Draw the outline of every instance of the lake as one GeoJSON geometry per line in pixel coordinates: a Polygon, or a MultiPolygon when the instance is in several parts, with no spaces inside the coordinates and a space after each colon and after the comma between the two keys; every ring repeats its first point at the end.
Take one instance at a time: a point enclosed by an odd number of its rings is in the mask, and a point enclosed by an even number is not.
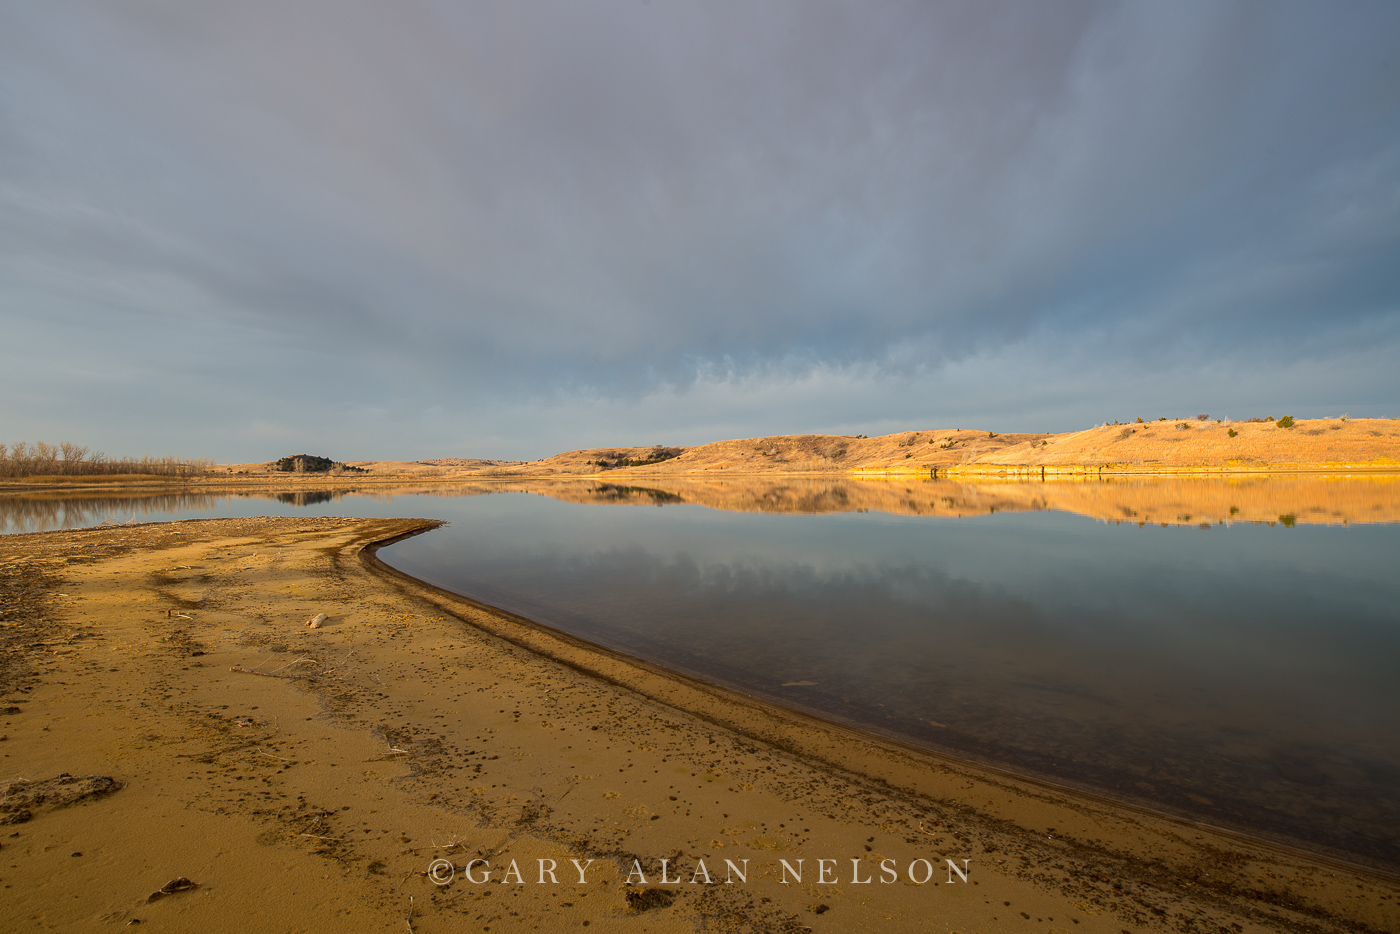
{"type": "Polygon", "coordinates": [[[1392,868],[1400,867],[1400,529],[1394,479],[1316,480],[967,485],[938,481],[809,480],[783,483],[515,484],[413,494],[336,492],[196,496],[0,497],[0,529],[16,531],[113,521],[248,515],[425,516],[451,524],[380,551],[383,560],[416,577],[638,657],[794,708],[910,743],[1125,800],[1392,868]]]}

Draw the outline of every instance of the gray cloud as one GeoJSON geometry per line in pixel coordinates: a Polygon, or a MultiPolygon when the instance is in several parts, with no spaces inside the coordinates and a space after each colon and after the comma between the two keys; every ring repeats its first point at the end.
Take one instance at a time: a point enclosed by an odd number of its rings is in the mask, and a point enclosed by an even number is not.
{"type": "Polygon", "coordinates": [[[692,442],[759,431],[860,430],[974,417],[991,426],[1069,428],[1109,416],[1102,399],[1200,406],[1324,406],[1380,415],[1400,408],[1400,310],[1400,11],[1392,4],[699,4],[1,3],[0,8],[0,316],[5,328],[0,436],[64,436],[106,446],[267,458],[305,437],[346,456],[462,454],[540,456],[572,443],[692,442]]]}

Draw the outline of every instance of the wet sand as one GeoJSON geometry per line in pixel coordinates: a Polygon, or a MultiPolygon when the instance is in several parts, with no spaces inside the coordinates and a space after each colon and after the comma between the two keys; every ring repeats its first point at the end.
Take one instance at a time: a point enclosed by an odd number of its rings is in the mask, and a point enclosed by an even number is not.
{"type": "Polygon", "coordinates": [[[373,558],[376,544],[432,528],[428,520],[292,519],[203,520],[13,536],[0,540],[0,821],[0,920],[7,929],[87,930],[141,920],[144,930],[393,930],[802,931],[1380,931],[1400,929],[1400,884],[1387,877],[911,749],[764,704],[639,663],[401,576],[373,558]],[[489,862],[489,882],[467,877],[470,860],[489,862]],[[199,886],[150,898],[179,877],[199,886]],[[304,624],[319,612],[330,617],[319,629],[304,624]]]}

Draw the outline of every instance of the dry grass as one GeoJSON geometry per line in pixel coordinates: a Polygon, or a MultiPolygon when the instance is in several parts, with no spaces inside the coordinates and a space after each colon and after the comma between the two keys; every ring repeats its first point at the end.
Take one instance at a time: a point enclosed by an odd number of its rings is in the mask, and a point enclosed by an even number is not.
{"type": "Polygon", "coordinates": [[[1135,471],[1299,469],[1357,466],[1381,469],[1400,469],[1400,419],[1332,419],[1298,420],[1293,428],[1282,428],[1271,422],[1215,422],[1192,418],[1108,426],[1061,434],[1029,433],[1002,434],[980,429],[945,429],[908,431],[872,438],[826,435],[781,436],[716,442],[683,450],[679,457],[657,464],[601,473],[592,464],[608,454],[643,458],[651,448],[589,449],[569,452],[541,461],[497,469],[501,474],[541,476],[559,475],[646,476],[710,473],[929,473],[936,467],[941,474],[996,472],[1004,468],[1039,469],[1102,468],[1135,471]]]}
{"type": "Polygon", "coordinates": [[[1060,467],[1074,465],[1156,469],[1201,468],[1297,468],[1353,465],[1395,469],[1400,466],[1400,419],[1327,419],[1297,420],[1291,429],[1269,422],[1232,422],[1189,419],[1103,426],[1050,438],[1048,444],[1020,446],[1000,454],[979,459],[979,464],[988,465],[1060,467]]]}

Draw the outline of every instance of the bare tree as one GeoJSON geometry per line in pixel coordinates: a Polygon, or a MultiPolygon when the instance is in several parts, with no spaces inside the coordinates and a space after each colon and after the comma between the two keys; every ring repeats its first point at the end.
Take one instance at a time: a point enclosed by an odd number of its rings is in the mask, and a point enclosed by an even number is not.
{"type": "Polygon", "coordinates": [[[141,458],[113,459],[100,452],[91,452],[89,448],[68,442],[54,445],[43,442],[15,442],[7,444],[0,443],[0,477],[15,478],[41,476],[83,476],[133,474],[182,478],[206,475],[213,462],[206,458],[184,459],[169,456],[158,458],[147,455],[141,458]]]}

